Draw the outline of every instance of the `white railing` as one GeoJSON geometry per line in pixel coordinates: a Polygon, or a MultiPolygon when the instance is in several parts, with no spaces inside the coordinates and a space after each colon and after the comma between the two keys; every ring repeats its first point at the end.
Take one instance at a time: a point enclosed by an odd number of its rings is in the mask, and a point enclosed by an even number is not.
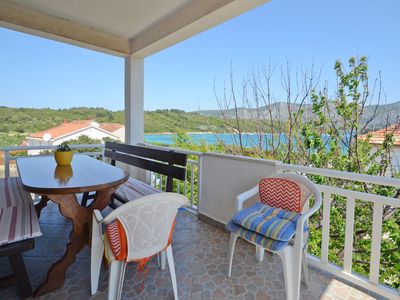
{"type": "MultiPolygon", "coordinates": [[[[42,146],[20,146],[0,147],[0,152],[4,152],[4,177],[10,177],[10,162],[21,156],[13,155],[10,153],[15,152],[28,151],[35,150],[40,152],[43,151],[54,150],[58,147],[55,145],[46,145],[42,146]]],[[[95,151],[97,152],[91,151],[82,153],[93,157],[97,157],[102,155],[104,146],[103,144],[81,144],[79,145],[70,145],[70,149],[94,149],[101,148],[101,151],[95,151]]],[[[44,155],[39,153],[34,155],[44,155]]]]}
{"type": "MultiPolygon", "coordinates": [[[[187,173],[184,181],[176,180],[176,185],[174,185],[173,190],[175,192],[187,196],[189,200],[189,207],[193,212],[198,212],[198,189],[196,184],[198,173],[199,164],[198,160],[188,160],[186,168],[187,173]]],[[[151,171],[150,178],[151,178],[150,183],[153,187],[160,189],[165,191],[166,186],[167,176],[157,173],[151,171]]]]}
{"type": "MultiPolygon", "coordinates": [[[[187,160],[185,181],[176,180],[176,184],[173,191],[187,196],[189,200],[189,208],[194,212],[198,212],[199,191],[198,184],[198,177],[200,165],[199,162],[199,157],[203,154],[200,152],[190,151],[176,148],[157,146],[151,144],[143,143],[142,146],[148,147],[154,149],[164,150],[168,151],[173,150],[178,153],[181,153],[189,155],[195,159],[189,159],[187,160]]],[[[160,189],[165,190],[167,177],[161,174],[151,172],[150,177],[150,184],[155,187],[160,189]]]]}
{"type": "MultiPolygon", "coordinates": [[[[384,207],[389,206],[393,208],[400,208],[400,200],[396,198],[392,198],[369,193],[355,191],[332,186],[318,185],[323,195],[322,218],[322,232],[321,255],[320,257],[310,255],[309,258],[310,263],[317,267],[360,286],[390,299],[400,299],[399,292],[384,285],[379,282],[381,253],[382,231],[382,223],[384,207]],[[370,263],[370,270],[368,278],[352,272],[353,260],[354,229],[356,200],[373,203],[372,226],[370,263]],[[334,195],[340,196],[346,199],[345,226],[344,249],[343,267],[340,267],[330,262],[328,258],[329,251],[331,222],[330,218],[331,212],[331,202],[334,195]]],[[[291,171],[311,175],[317,175],[332,178],[348,180],[361,183],[395,187],[400,189],[400,180],[393,178],[374,176],[307,167],[284,164],[282,164],[279,171],[291,171]]]]}

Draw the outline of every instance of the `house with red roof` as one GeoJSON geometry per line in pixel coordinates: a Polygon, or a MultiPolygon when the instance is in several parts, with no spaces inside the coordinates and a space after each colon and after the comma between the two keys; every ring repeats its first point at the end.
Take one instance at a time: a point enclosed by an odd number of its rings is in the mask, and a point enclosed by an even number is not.
{"type": "MultiPolygon", "coordinates": [[[[99,123],[92,120],[74,120],[76,121],[66,122],[58,126],[42,131],[30,134],[26,139],[26,146],[58,145],[65,141],[73,140],[85,135],[93,139],[103,140],[105,138],[110,138],[114,140],[125,141],[125,130],[124,125],[115,123],[99,123]]],[[[30,150],[28,154],[37,154],[42,150],[30,150]]]]}
{"type": "MultiPolygon", "coordinates": [[[[393,134],[393,147],[391,153],[392,163],[392,167],[396,170],[400,170],[400,123],[397,123],[390,126],[374,131],[369,132],[366,134],[359,137],[360,140],[366,140],[368,137],[368,142],[376,148],[381,147],[384,142],[386,134],[393,134]]],[[[379,159],[381,158],[376,158],[379,159]]]]}

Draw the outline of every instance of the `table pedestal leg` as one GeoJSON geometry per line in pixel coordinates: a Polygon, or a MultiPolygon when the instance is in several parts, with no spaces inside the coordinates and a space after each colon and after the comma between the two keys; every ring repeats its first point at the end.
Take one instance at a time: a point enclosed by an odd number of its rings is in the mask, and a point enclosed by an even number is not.
{"type": "Polygon", "coordinates": [[[74,263],[76,259],[76,255],[87,245],[90,245],[92,214],[94,209],[103,210],[107,205],[110,200],[110,198],[116,188],[112,188],[97,192],[94,200],[90,206],[86,208],[81,206],[78,202],[75,194],[57,195],[48,195],[47,197],[58,204],[61,214],[71,220],[73,224],[73,228],[70,235],[70,240],[66,247],[66,251],[62,258],[50,267],[46,281],[40,285],[38,289],[34,292],[34,297],[40,296],[47,293],[62,287],[65,280],[65,275],[70,265],[74,263]]]}
{"type": "Polygon", "coordinates": [[[41,196],[41,199],[39,203],[35,205],[35,210],[38,218],[40,218],[40,215],[43,208],[47,206],[47,203],[49,200],[47,196],[41,196]]]}
{"type": "Polygon", "coordinates": [[[72,230],[70,238],[70,242],[66,245],[67,249],[63,257],[50,267],[47,276],[46,281],[40,285],[34,293],[34,297],[37,297],[58,289],[62,287],[64,283],[65,279],[65,275],[70,265],[74,263],[76,258],[76,255],[84,248],[85,244],[84,240],[79,237],[76,232],[72,230]]]}

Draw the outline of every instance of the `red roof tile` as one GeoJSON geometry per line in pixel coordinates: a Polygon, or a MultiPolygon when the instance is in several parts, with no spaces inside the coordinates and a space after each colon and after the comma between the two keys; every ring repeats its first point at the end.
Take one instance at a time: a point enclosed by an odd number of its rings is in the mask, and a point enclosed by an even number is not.
{"type": "Polygon", "coordinates": [[[101,123],[100,126],[100,128],[108,132],[110,132],[112,133],[124,127],[124,125],[115,123],[101,123]]]}
{"type": "Polygon", "coordinates": [[[76,131],[89,127],[93,120],[74,120],[76,121],[69,122],[65,122],[62,124],[56,127],[51,128],[46,130],[34,133],[31,134],[30,137],[39,138],[43,138],[44,133],[45,134],[50,134],[52,139],[57,138],[76,131]]]}
{"type": "Polygon", "coordinates": [[[400,124],[395,124],[390,126],[376,131],[370,132],[366,134],[359,137],[359,139],[364,140],[369,136],[369,142],[372,144],[376,144],[380,145],[383,144],[386,133],[387,134],[393,133],[394,141],[394,145],[400,146],[400,124]]]}
{"type": "MultiPolygon", "coordinates": [[[[42,138],[46,134],[51,134],[51,139],[55,139],[68,134],[90,127],[92,123],[96,122],[93,120],[74,120],[76,121],[66,122],[58,126],[42,131],[30,134],[30,137],[35,138],[42,138]]],[[[101,129],[111,133],[123,127],[124,126],[120,124],[110,123],[103,123],[98,126],[101,129]]]]}

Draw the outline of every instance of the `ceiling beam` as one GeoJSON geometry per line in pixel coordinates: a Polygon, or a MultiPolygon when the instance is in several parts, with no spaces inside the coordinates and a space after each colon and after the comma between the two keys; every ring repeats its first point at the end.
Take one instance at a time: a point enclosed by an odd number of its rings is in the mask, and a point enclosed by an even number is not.
{"type": "Polygon", "coordinates": [[[65,19],[53,16],[17,5],[0,0],[0,25],[7,28],[63,42],[119,56],[126,56],[131,54],[129,41],[120,36],[106,32],[65,19]]]}
{"type": "Polygon", "coordinates": [[[270,1],[271,0],[210,0],[206,1],[202,0],[194,0],[172,15],[152,26],[131,40],[131,52],[137,56],[145,57],[171,46],[181,41],[213,27],[245,12],[260,5],[270,1]]]}

